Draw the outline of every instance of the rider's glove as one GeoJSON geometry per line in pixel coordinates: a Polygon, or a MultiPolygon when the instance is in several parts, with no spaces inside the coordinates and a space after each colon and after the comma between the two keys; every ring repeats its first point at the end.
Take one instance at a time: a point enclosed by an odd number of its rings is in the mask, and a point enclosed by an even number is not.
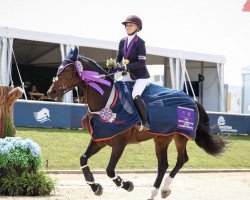
{"type": "Polygon", "coordinates": [[[113,69],[116,71],[122,71],[126,70],[126,66],[124,65],[119,64],[121,63],[117,63],[117,66],[113,69]]]}

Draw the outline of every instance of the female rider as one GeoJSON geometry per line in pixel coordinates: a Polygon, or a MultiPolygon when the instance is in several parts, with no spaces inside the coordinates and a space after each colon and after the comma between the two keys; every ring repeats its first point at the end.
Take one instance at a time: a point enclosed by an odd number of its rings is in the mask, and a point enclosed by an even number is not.
{"type": "Polygon", "coordinates": [[[141,96],[142,93],[150,81],[150,76],[146,66],[146,52],[145,43],[137,34],[142,28],[142,20],[138,16],[134,15],[130,15],[122,23],[125,27],[126,32],[128,36],[120,40],[118,52],[116,59],[118,63],[121,63],[122,67],[126,69],[128,73],[123,73],[121,80],[122,82],[129,81],[134,82],[134,86],[133,88],[132,95],[133,99],[141,117],[144,130],[149,130],[150,127],[148,123],[147,117],[147,113],[145,104],[141,96]]]}

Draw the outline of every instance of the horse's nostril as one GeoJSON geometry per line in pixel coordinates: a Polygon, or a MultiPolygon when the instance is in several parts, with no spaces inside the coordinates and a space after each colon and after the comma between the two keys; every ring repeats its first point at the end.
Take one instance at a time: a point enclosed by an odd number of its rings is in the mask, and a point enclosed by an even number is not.
{"type": "Polygon", "coordinates": [[[53,95],[57,92],[54,90],[53,90],[49,93],[53,95]]]}
{"type": "Polygon", "coordinates": [[[55,90],[48,90],[47,93],[48,96],[54,95],[56,92],[55,90]]]}

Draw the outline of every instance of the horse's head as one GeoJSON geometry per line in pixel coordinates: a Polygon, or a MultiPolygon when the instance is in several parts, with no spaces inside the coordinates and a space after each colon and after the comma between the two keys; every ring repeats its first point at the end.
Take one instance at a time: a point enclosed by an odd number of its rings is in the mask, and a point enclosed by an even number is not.
{"type": "Polygon", "coordinates": [[[78,50],[76,47],[74,50],[70,50],[70,51],[66,58],[59,67],[57,73],[56,77],[53,78],[53,81],[47,93],[49,97],[56,100],[61,101],[62,98],[64,94],[71,90],[82,83],[82,81],[78,73],[76,68],[75,63],[77,60],[78,54],[78,50]]]}
{"type": "Polygon", "coordinates": [[[70,51],[66,58],[59,67],[56,77],[53,78],[53,81],[47,93],[50,98],[60,101],[65,93],[80,85],[85,83],[85,85],[90,85],[93,90],[102,95],[104,94],[103,85],[110,86],[111,84],[111,79],[107,80],[103,79],[109,74],[105,70],[98,65],[92,60],[78,55],[78,49],[76,48],[70,51]]]}

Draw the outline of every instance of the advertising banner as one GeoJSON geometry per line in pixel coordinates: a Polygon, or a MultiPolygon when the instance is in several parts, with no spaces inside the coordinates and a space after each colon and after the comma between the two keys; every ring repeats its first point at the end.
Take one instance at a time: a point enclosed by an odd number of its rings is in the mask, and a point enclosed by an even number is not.
{"type": "MultiPolygon", "coordinates": [[[[82,128],[81,121],[83,117],[87,111],[87,107],[85,104],[67,103],[44,102],[40,101],[32,101],[18,100],[14,105],[14,126],[33,127],[61,128],[82,128]]],[[[219,133],[242,134],[250,134],[250,115],[244,114],[234,114],[211,112],[207,112],[210,120],[210,125],[212,129],[212,133],[219,133]]]]}
{"type": "Polygon", "coordinates": [[[85,115],[86,111],[86,106],[83,104],[70,104],[62,103],[31,101],[26,101],[18,100],[14,105],[14,126],[35,127],[61,128],[81,128],[81,118],[85,115]]]}
{"type": "Polygon", "coordinates": [[[212,132],[215,133],[222,133],[241,134],[250,134],[250,115],[236,114],[220,113],[216,113],[208,112],[209,117],[210,121],[210,125],[212,128],[212,132]]]}

